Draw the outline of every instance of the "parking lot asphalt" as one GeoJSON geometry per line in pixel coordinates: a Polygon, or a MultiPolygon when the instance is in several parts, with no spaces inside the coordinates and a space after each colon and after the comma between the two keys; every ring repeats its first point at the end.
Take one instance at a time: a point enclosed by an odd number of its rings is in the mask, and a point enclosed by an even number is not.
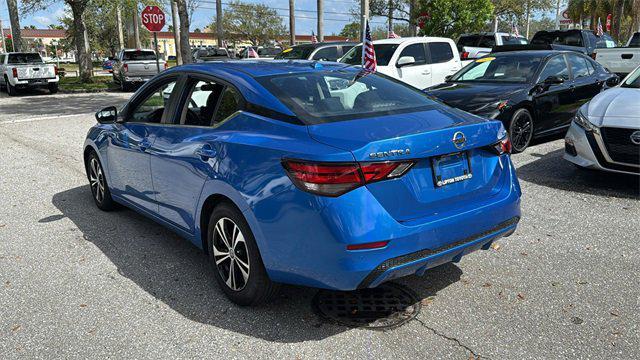
{"type": "Polygon", "coordinates": [[[417,292],[423,305],[418,318],[394,330],[378,331],[348,328],[322,321],[310,308],[315,289],[287,286],[273,303],[259,308],[240,308],[230,303],[216,286],[205,256],[189,242],[130,210],[102,213],[93,204],[82,163],[82,144],[88,128],[95,123],[92,113],[103,106],[122,103],[131,94],[31,95],[9,98],[1,92],[0,96],[0,358],[183,358],[224,356],[230,358],[441,358],[548,359],[552,358],[623,359],[640,357],[640,252],[637,247],[640,231],[640,187],[637,177],[578,170],[563,159],[562,140],[541,144],[513,157],[523,189],[522,220],[515,235],[498,241],[491,249],[470,254],[457,264],[448,264],[429,271],[422,277],[412,277],[399,281],[417,292]]]}

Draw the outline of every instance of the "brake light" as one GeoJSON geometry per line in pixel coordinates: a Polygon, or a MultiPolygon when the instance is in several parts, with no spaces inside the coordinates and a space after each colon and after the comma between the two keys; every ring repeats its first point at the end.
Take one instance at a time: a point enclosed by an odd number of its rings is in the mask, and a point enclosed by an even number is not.
{"type": "Polygon", "coordinates": [[[497,155],[510,154],[512,150],[512,145],[510,140],[508,136],[504,136],[506,137],[493,145],[492,147],[497,154],[497,155]]]}
{"type": "Polygon", "coordinates": [[[13,69],[12,67],[12,74],[15,79],[18,79],[18,69],[14,67],[13,69]]]}
{"type": "Polygon", "coordinates": [[[591,54],[591,58],[594,60],[596,60],[596,56],[597,52],[596,54],[595,52],[591,54]]]}
{"type": "Polygon", "coordinates": [[[462,59],[464,59],[462,60],[468,59],[470,53],[465,51],[463,53],[462,51],[461,58],[462,59]]]}
{"type": "Polygon", "coordinates": [[[166,61],[164,64],[164,70],[167,70],[168,68],[168,64],[166,61]]]}
{"type": "Polygon", "coordinates": [[[123,70],[124,72],[128,72],[128,64],[123,64],[123,70]]]}
{"type": "Polygon", "coordinates": [[[402,176],[416,163],[412,161],[384,162],[368,163],[328,163],[310,162],[298,160],[285,160],[282,164],[291,179],[298,188],[305,191],[324,196],[337,197],[356,188],[373,182],[395,178],[402,176]]]}

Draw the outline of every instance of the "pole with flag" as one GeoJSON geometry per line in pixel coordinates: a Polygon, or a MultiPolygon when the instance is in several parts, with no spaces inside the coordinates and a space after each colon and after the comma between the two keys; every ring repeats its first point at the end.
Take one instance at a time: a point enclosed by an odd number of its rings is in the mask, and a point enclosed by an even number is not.
{"type": "Polygon", "coordinates": [[[377,64],[376,57],[371,35],[369,23],[365,17],[365,27],[363,30],[363,39],[362,41],[363,45],[362,52],[362,71],[367,74],[375,72],[377,68],[377,64]]]}
{"type": "Polygon", "coordinates": [[[603,36],[604,33],[601,21],[601,19],[599,16],[598,21],[596,33],[597,36],[603,36]]]}
{"type": "Polygon", "coordinates": [[[311,38],[311,42],[312,44],[316,44],[318,41],[316,36],[312,30],[311,38]]]}
{"type": "Polygon", "coordinates": [[[513,35],[514,34],[516,38],[520,37],[519,31],[516,22],[514,22],[512,23],[512,27],[511,31],[513,35]]]}
{"type": "Polygon", "coordinates": [[[390,30],[388,33],[388,37],[389,39],[400,38],[400,36],[396,34],[393,30],[390,30]]]}

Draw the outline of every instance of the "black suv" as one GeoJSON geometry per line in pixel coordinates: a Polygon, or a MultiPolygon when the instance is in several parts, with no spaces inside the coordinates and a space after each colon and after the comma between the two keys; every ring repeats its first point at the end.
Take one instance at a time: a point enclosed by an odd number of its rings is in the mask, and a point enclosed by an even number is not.
{"type": "Polygon", "coordinates": [[[616,47],[616,43],[610,35],[606,34],[598,37],[592,30],[583,30],[573,29],[569,30],[539,31],[534,35],[530,43],[533,45],[555,45],[554,48],[559,50],[561,49],[578,51],[594,58],[595,49],[600,48],[607,48],[616,47]]]}

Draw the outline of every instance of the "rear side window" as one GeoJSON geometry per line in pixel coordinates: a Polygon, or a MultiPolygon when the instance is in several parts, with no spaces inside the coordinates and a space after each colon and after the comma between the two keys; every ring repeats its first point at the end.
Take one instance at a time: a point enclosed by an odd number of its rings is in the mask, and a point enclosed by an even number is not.
{"type": "Polygon", "coordinates": [[[338,47],[333,46],[320,49],[314,54],[312,60],[313,60],[336,61],[338,57],[337,48],[338,47]]]}
{"type": "Polygon", "coordinates": [[[527,39],[522,37],[508,36],[502,35],[501,37],[503,45],[524,45],[528,44],[528,40],[527,39]]]}
{"type": "Polygon", "coordinates": [[[412,66],[419,65],[423,65],[427,63],[426,59],[426,55],[424,46],[421,42],[417,44],[412,44],[404,48],[398,58],[399,59],[406,56],[415,58],[415,62],[412,66]]]}
{"type": "Polygon", "coordinates": [[[464,36],[460,37],[457,43],[459,50],[462,50],[462,47],[473,47],[477,46],[478,42],[479,42],[480,36],[476,35],[466,35],[468,36],[464,36]]]}
{"type": "Polygon", "coordinates": [[[453,52],[449,43],[443,42],[434,42],[428,44],[429,49],[431,58],[431,63],[441,63],[446,62],[451,60],[454,56],[453,52]]]}
{"type": "Polygon", "coordinates": [[[589,66],[586,59],[578,55],[570,54],[569,53],[568,57],[574,79],[577,79],[583,77],[587,77],[590,75],[589,66]]]}
{"type": "Polygon", "coordinates": [[[560,55],[552,58],[548,61],[545,67],[541,73],[539,77],[539,81],[543,81],[551,76],[559,76],[566,80],[570,79],[569,78],[569,73],[567,65],[564,56],[560,55]]]}
{"type": "Polygon", "coordinates": [[[152,51],[138,50],[136,51],[125,51],[123,54],[123,60],[128,61],[154,60],[155,60],[155,53],[152,51]]]}
{"type": "Polygon", "coordinates": [[[234,113],[240,110],[241,99],[240,95],[233,87],[227,86],[223,92],[214,119],[214,125],[221,122],[230,116],[234,113]]]}

